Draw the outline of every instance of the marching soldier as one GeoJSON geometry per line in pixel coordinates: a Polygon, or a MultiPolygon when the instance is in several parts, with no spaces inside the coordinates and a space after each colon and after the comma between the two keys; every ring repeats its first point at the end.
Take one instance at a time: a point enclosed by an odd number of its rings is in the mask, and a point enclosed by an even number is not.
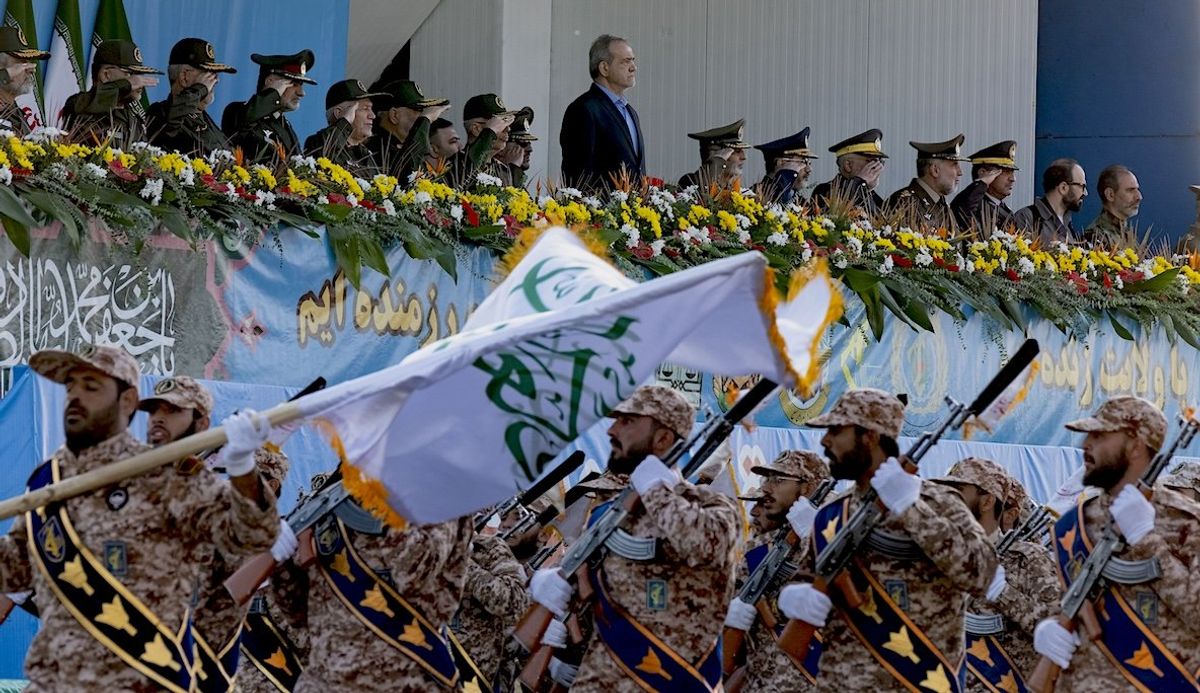
{"type": "MultiPolygon", "coordinates": [[[[707,487],[690,484],[660,461],[677,441],[687,437],[694,423],[694,410],[676,391],[658,385],[642,387],[612,411],[615,421],[608,432],[613,447],[606,474],[588,483],[601,505],[630,483],[637,492],[642,504],[627,517],[604,559],[592,569],[589,579],[595,593],[593,628],[582,618],[585,637],[579,648],[585,650],[575,675],[569,651],[550,668],[556,680],[579,691],[631,691],[718,687],[721,673],[718,642],[725,605],[731,597],[739,537],[739,519],[733,500],[707,487]]],[[[532,598],[563,619],[574,588],[551,568],[535,573],[530,588],[532,598]]],[[[566,646],[566,627],[554,620],[542,641],[557,648],[566,646]]],[[[602,508],[593,508],[593,520],[602,508]]]]}
{"type": "MultiPolygon", "coordinates": [[[[748,632],[744,690],[770,693],[806,689],[815,679],[816,671],[799,668],[777,647],[773,627],[757,615],[756,606],[733,598],[726,615],[725,626],[748,632]]],[[[789,450],[783,452],[770,464],[752,467],[751,472],[763,476],[761,508],[764,516],[781,525],[788,520],[790,510],[797,502],[810,505],[808,498],[829,475],[828,467],[819,455],[807,451],[789,450]]],[[[739,582],[745,580],[757,567],[771,549],[771,536],[761,536],[761,543],[747,551],[739,567],[739,582]]],[[[803,560],[808,548],[807,538],[812,529],[811,523],[793,527],[802,541],[789,562],[798,565],[803,560]]],[[[783,620],[774,607],[778,593],[777,588],[763,597],[770,602],[775,622],[782,628],[783,620]]],[[[792,575],[780,576],[787,579],[792,575]]]]}
{"type": "Polygon", "coordinates": [[[222,73],[235,74],[237,70],[231,66],[217,62],[212,44],[202,39],[186,38],[176,43],[170,54],[168,68],[170,92],[165,100],[152,104],[147,112],[150,141],[157,146],[187,154],[195,153],[205,155],[215,150],[228,148],[228,141],[207,110],[213,101],[215,88],[222,73]]]}
{"type": "Polygon", "coordinates": [[[1097,608],[1103,636],[1096,642],[1068,631],[1055,619],[1045,619],[1036,626],[1034,648],[1063,669],[1058,681],[1058,691],[1142,690],[1169,691],[1197,689],[1196,671],[1200,664],[1200,631],[1196,625],[1196,604],[1200,602],[1200,581],[1196,569],[1200,562],[1200,504],[1159,482],[1148,501],[1136,483],[1164,442],[1168,422],[1160,410],[1144,399],[1124,395],[1105,402],[1093,416],[1066,424],[1068,430],[1084,433],[1084,484],[1101,489],[1099,496],[1086,494],[1056,522],[1052,546],[1064,584],[1071,584],[1073,569],[1084,561],[1110,515],[1125,544],[1113,557],[1122,560],[1119,573],[1107,577],[1097,608]]]}
{"type": "Polygon", "coordinates": [[[812,161],[817,158],[809,147],[810,128],[806,127],[794,135],[754,146],[763,153],[767,173],[760,185],[764,192],[764,201],[774,202],[782,205],[793,204],[805,205],[807,202],[800,193],[807,182],[812,170],[812,161]]]}
{"type": "Polygon", "coordinates": [[[127,149],[135,143],[146,139],[147,124],[139,102],[145,89],[158,83],[156,75],[162,75],[162,71],[142,65],[142,52],[132,41],[113,39],[104,41],[95,48],[91,68],[93,85],[91,89],[72,95],[64,104],[62,115],[65,130],[69,130],[72,140],[92,146],[105,142],[116,148],[127,149]]]}
{"type": "Polygon", "coordinates": [[[300,142],[286,114],[298,109],[305,94],[304,85],[316,85],[316,81],[306,76],[316,60],[312,50],[303,50],[291,55],[271,55],[251,54],[251,60],[260,66],[256,94],[245,102],[232,102],[224,109],[221,128],[233,146],[241,148],[248,163],[271,163],[281,154],[284,159],[300,153],[300,142]]]}
{"type": "MultiPolygon", "coordinates": [[[[987,600],[975,599],[968,608],[965,625],[967,643],[966,662],[971,675],[968,689],[973,691],[1022,690],[1026,688],[1024,678],[1038,662],[1033,647],[1033,631],[1039,621],[1057,611],[1060,587],[1052,558],[1040,544],[1016,539],[999,559],[1007,584],[998,595],[989,595],[987,600]]],[[[956,464],[946,477],[937,480],[957,489],[973,515],[983,528],[993,546],[1001,538],[1001,517],[1018,497],[1012,490],[1019,483],[994,462],[977,458],[968,458],[956,464]]]]}
{"type": "Polygon", "coordinates": [[[750,533],[752,538],[756,540],[781,527],[781,521],[773,518],[765,513],[762,503],[763,496],[757,496],[739,496],[738,500],[752,504],[749,514],[751,518],[750,525],[750,533]]]}
{"type": "Polygon", "coordinates": [[[325,103],[328,126],[308,137],[305,142],[305,151],[307,155],[316,157],[323,156],[338,164],[364,175],[376,168],[371,148],[367,144],[375,117],[370,99],[384,94],[367,92],[360,80],[348,79],[334,83],[327,92],[325,103]]]}
{"type": "MultiPolygon", "coordinates": [[[[246,553],[270,549],[280,526],[272,494],[265,493],[252,456],[271,430],[265,420],[249,411],[225,421],[229,441],[222,456],[231,481],[226,484],[193,457],[26,514],[0,542],[0,592],[37,589],[42,622],[24,663],[31,691],[101,690],[112,691],[190,691],[193,686],[188,624],[190,596],[207,573],[213,552],[246,553]]],[[[30,476],[30,490],[89,471],[149,449],[130,435],[126,427],[138,408],[138,365],[130,355],[119,348],[87,346],[77,353],[44,350],[30,357],[30,367],[45,378],[66,385],[65,445],[30,476]]]]}
{"type": "Polygon", "coordinates": [[[1189,461],[1180,464],[1174,468],[1173,472],[1162,479],[1161,484],[1166,487],[1181,493],[1195,501],[1200,502],[1200,462],[1189,461]]]}
{"type": "Polygon", "coordinates": [[[886,205],[888,212],[900,212],[911,225],[945,229],[953,231],[957,226],[947,198],[956,188],[962,173],[960,162],[968,160],[960,156],[961,146],[965,140],[964,135],[960,134],[953,139],[943,142],[931,143],[909,142],[918,153],[916,167],[917,176],[907,186],[890,195],[886,205]]]}
{"type": "Polygon", "coordinates": [[[1015,141],[1003,141],[982,149],[968,157],[972,165],[972,182],[953,199],[951,207],[959,227],[964,229],[975,227],[989,234],[992,229],[1007,229],[1013,213],[1004,200],[1011,195],[1015,179],[1015,172],[1019,170],[1015,163],[1016,145],[1015,141]]]}
{"type": "Polygon", "coordinates": [[[883,198],[875,191],[888,157],[881,149],[882,131],[878,129],[871,129],[832,145],[828,150],[835,155],[838,172],[832,180],[818,185],[813,190],[812,203],[824,210],[829,210],[831,200],[845,200],[869,215],[877,214],[883,208],[883,198]]]}
{"type": "Polygon", "coordinates": [[[10,130],[20,136],[28,135],[31,131],[30,121],[16,101],[18,97],[31,93],[35,86],[38,63],[49,58],[51,54],[28,45],[22,30],[17,26],[0,26],[0,127],[10,130]]]}
{"type": "Polygon", "coordinates": [[[525,571],[503,538],[494,535],[476,535],[473,541],[462,601],[451,627],[465,650],[494,689],[505,652],[504,648],[513,628],[528,606],[525,571]]]}
{"type": "Polygon", "coordinates": [[[290,596],[278,602],[290,622],[306,624],[309,646],[308,658],[294,690],[300,693],[327,693],[331,691],[359,691],[426,690],[483,684],[477,675],[460,664],[461,655],[453,640],[443,635],[460,602],[467,576],[473,522],[471,517],[399,530],[381,524],[370,531],[351,529],[332,512],[314,525],[315,561],[305,568],[289,562],[272,576],[273,592],[290,596]]]}
{"type": "Polygon", "coordinates": [[[705,188],[714,183],[721,189],[725,190],[737,185],[742,173],[746,156],[746,150],[752,146],[743,139],[745,120],[740,119],[732,124],[694,133],[688,133],[688,137],[699,141],[701,166],[698,170],[683,175],[678,182],[679,187],[699,186],[705,188]]]}
{"type": "Polygon", "coordinates": [[[965,596],[980,597],[1004,587],[994,552],[982,529],[953,490],[911,474],[900,464],[897,440],[903,426],[903,406],[897,397],[876,389],[852,389],[843,394],[829,411],[809,422],[809,426],[828,429],[821,440],[834,478],[854,480],[854,486],[804,519],[798,511],[790,522],[813,526],[811,560],[831,541],[868,488],[874,489],[888,514],[846,570],[864,601],[854,609],[835,591],[827,596],[805,582],[789,585],[780,592],[779,608],[789,618],[802,620],[820,629],[824,637],[818,685],[844,690],[915,690],[919,687],[942,691],[962,691],[965,678],[963,632],[965,596]]]}

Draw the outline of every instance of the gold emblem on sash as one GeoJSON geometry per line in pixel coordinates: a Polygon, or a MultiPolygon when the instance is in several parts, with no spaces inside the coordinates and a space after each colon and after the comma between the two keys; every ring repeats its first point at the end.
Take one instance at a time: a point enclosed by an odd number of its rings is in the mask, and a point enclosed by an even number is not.
{"type": "Polygon", "coordinates": [[[671,680],[671,676],[662,667],[661,661],[653,649],[648,649],[647,653],[640,663],[637,665],[636,669],[654,675],[661,677],[666,680],[671,680]]]}
{"type": "Polygon", "coordinates": [[[836,516],[829,521],[829,522],[822,531],[822,535],[827,542],[832,542],[836,535],[838,520],[836,516]]]}
{"type": "Polygon", "coordinates": [[[117,630],[121,630],[133,636],[137,635],[137,630],[131,626],[129,617],[121,601],[120,597],[114,597],[111,602],[107,602],[102,605],[101,614],[94,618],[96,622],[109,626],[117,630]]]}
{"type": "Polygon", "coordinates": [[[281,648],[276,648],[272,655],[265,660],[265,663],[276,669],[281,671],[290,676],[292,673],[287,665],[287,659],[284,652],[281,648]]]}
{"type": "Polygon", "coordinates": [[[870,589],[865,590],[865,598],[859,610],[878,624],[882,624],[883,620],[878,611],[874,596],[874,591],[870,589]]]}
{"type": "Polygon", "coordinates": [[[889,633],[889,641],[883,645],[884,648],[892,651],[910,660],[915,664],[920,663],[920,659],[915,654],[913,646],[906,626],[901,626],[898,632],[889,633]]]}
{"type": "Polygon", "coordinates": [[[39,540],[48,557],[54,562],[57,563],[63,560],[65,553],[65,540],[57,518],[51,517],[45,524],[39,534],[39,540]]]}
{"type": "Polygon", "coordinates": [[[1161,678],[1166,675],[1158,667],[1155,663],[1154,658],[1144,640],[1139,647],[1130,658],[1124,660],[1124,663],[1139,669],[1152,672],[1161,678]]]}
{"type": "Polygon", "coordinates": [[[168,667],[175,671],[179,671],[181,667],[179,663],[175,661],[160,634],[156,634],[154,638],[150,643],[146,645],[144,653],[141,655],[141,659],[156,666],[164,667],[168,667]]]}
{"type": "Polygon", "coordinates": [[[389,607],[381,589],[377,585],[366,592],[364,599],[360,602],[360,606],[367,607],[379,613],[384,614],[390,618],[394,618],[395,614],[389,607]]]}
{"type": "Polygon", "coordinates": [[[952,690],[950,682],[946,675],[943,665],[939,664],[936,669],[927,672],[926,678],[919,685],[939,693],[948,693],[952,690]]]}
{"type": "Polygon", "coordinates": [[[984,638],[981,637],[976,640],[967,651],[967,654],[972,655],[984,662],[990,667],[994,667],[995,664],[990,651],[984,638]]]}
{"type": "Polygon", "coordinates": [[[432,650],[432,646],[428,643],[422,630],[415,621],[404,626],[402,634],[398,638],[400,641],[409,643],[423,648],[428,650],[432,650]]]}
{"type": "Polygon", "coordinates": [[[1014,673],[1010,671],[1002,676],[997,688],[999,688],[1007,693],[1017,693],[1021,692],[1016,682],[1014,673]]]}
{"type": "Polygon", "coordinates": [[[356,580],[349,565],[345,549],[344,549],[336,555],[332,563],[332,568],[352,582],[356,580]]]}
{"type": "Polygon", "coordinates": [[[64,569],[60,575],[61,579],[76,588],[84,591],[85,595],[90,596],[94,595],[94,590],[89,583],[87,576],[82,566],[82,560],[80,556],[76,556],[75,558],[65,563],[64,569]]]}

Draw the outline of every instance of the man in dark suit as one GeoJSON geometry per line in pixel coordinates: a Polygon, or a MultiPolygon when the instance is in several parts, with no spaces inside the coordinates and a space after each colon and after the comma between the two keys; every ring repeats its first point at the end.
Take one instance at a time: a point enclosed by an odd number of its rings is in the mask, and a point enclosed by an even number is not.
{"type": "Polygon", "coordinates": [[[635,84],[636,64],[633,50],[624,39],[606,34],[596,38],[589,51],[589,69],[593,82],[589,90],[572,102],[565,111],[560,136],[563,182],[577,187],[611,191],[615,180],[626,174],[639,183],[645,173],[644,142],[637,113],[625,98],[625,92],[635,84]]]}

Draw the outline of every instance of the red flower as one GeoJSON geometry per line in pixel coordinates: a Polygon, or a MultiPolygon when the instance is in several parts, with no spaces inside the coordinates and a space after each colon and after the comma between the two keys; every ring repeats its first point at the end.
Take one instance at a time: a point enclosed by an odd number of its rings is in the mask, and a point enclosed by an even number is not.
{"type": "Polygon", "coordinates": [[[114,159],[108,162],[108,166],[114,175],[120,179],[129,182],[135,181],[139,179],[133,172],[128,169],[117,159],[114,159]]]}
{"type": "Polygon", "coordinates": [[[663,249],[664,254],[671,258],[677,258],[680,256],[680,252],[673,248],[667,247],[663,249]]]}
{"type": "Polygon", "coordinates": [[[460,202],[466,216],[466,220],[471,227],[478,227],[480,224],[480,219],[478,214],[471,204],[466,200],[464,199],[460,202]]]}
{"type": "Polygon", "coordinates": [[[763,246],[758,244],[754,244],[750,246],[750,249],[753,250],[761,252],[765,252],[766,250],[767,249],[763,246]]]}
{"type": "Polygon", "coordinates": [[[893,262],[896,267],[907,269],[913,267],[913,261],[901,254],[893,253],[891,255],[893,262]]]}
{"type": "Polygon", "coordinates": [[[1016,282],[1020,281],[1019,275],[1012,269],[1010,268],[1006,270],[1005,276],[1011,281],[1016,282]]]}
{"type": "Polygon", "coordinates": [[[359,202],[360,206],[373,211],[378,209],[377,205],[370,201],[364,200],[359,202]]]}
{"type": "Polygon", "coordinates": [[[652,248],[644,243],[640,243],[631,250],[634,255],[640,259],[647,260],[652,258],[654,254],[652,248]]]}
{"type": "Polygon", "coordinates": [[[1112,279],[1106,271],[1103,275],[1103,284],[1106,289],[1111,289],[1113,285],[1112,279]]]}
{"type": "Polygon", "coordinates": [[[1138,282],[1144,280],[1145,276],[1142,271],[1133,271],[1125,269],[1121,271],[1118,276],[1120,277],[1123,283],[1138,282]]]}
{"type": "Polygon", "coordinates": [[[1086,279],[1074,271],[1069,271],[1066,276],[1069,281],[1073,283],[1078,295],[1084,295],[1090,290],[1086,279]]]}
{"type": "Polygon", "coordinates": [[[647,182],[650,186],[659,188],[664,187],[665,183],[663,179],[655,177],[647,177],[647,182]]]}

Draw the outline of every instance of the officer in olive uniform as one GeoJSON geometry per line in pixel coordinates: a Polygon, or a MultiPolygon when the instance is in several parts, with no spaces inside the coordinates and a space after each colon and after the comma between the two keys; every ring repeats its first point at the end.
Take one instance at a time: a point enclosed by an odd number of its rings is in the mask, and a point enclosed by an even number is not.
{"type": "Polygon", "coordinates": [[[48,58],[51,54],[29,46],[20,27],[0,27],[0,77],[0,127],[10,130],[19,135],[27,135],[31,130],[29,122],[20,106],[15,101],[18,97],[31,92],[35,83],[37,63],[48,58]]]}
{"type": "Polygon", "coordinates": [[[274,161],[280,152],[286,158],[300,153],[300,141],[285,113],[297,110],[305,94],[304,85],[316,85],[316,81],[306,76],[316,60],[314,53],[307,49],[291,55],[271,55],[251,54],[251,60],[260,66],[256,94],[247,101],[230,103],[223,112],[222,129],[233,146],[241,148],[247,161],[260,163],[274,161]]]}
{"type": "Polygon", "coordinates": [[[138,102],[145,88],[156,85],[158,80],[151,75],[162,75],[162,71],[142,65],[142,52],[131,40],[106,40],[95,49],[92,66],[93,87],[87,91],[75,94],[68,98],[63,109],[64,128],[71,133],[71,140],[89,145],[107,143],[116,148],[128,149],[134,142],[146,140],[146,120],[138,102]]]}
{"type": "Polygon", "coordinates": [[[510,183],[507,168],[495,161],[495,156],[502,151],[507,142],[510,127],[519,113],[508,109],[498,95],[489,93],[473,96],[464,104],[463,119],[467,135],[467,146],[451,160],[447,174],[452,185],[460,188],[474,186],[476,174],[483,173],[500,178],[505,184],[510,183]]]}
{"type": "Polygon", "coordinates": [[[1003,141],[982,149],[968,157],[972,165],[972,182],[957,195],[951,204],[957,222],[961,228],[975,227],[988,232],[995,228],[1004,229],[1011,223],[1012,211],[1003,201],[1011,194],[1018,168],[1015,164],[1016,141],[1003,141]]]}
{"type": "Polygon", "coordinates": [[[165,100],[152,104],[147,112],[150,140],[154,145],[183,153],[204,155],[214,150],[228,148],[227,140],[207,110],[213,99],[214,90],[221,73],[236,74],[236,68],[216,61],[212,44],[205,40],[196,38],[185,38],[176,43],[170,53],[168,68],[171,91],[165,100]]]}
{"type": "Polygon", "coordinates": [[[408,80],[400,80],[387,83],[375,89],[380,93],[371,100],[375,113],[374,134],[367,144],[377,165],[385,172],[405,181],[409,174],[420,167],[430,150],[431,125],[449,106],[449,100],[444,98],[427,98],[415,82],[408,80]]]}
{"type": "Polygon", "coordinates": [[[783,205],[792,204],[808,204],[800,193],[812,172],[812,160],[819,158],[812,153],[809,144],[810,127],[806,127],[794,135],[755,146],[763,154],[767,172],[761,184],[763,199],[783,205]]]}
{"type": "Polygon", "coordinates": [[[960,162],[968,160],[960,156],[961,146],[965,140],[964,135],[960,134],[950,140],[935,143],[909,142],[917,152],[916,177],[905,187],[892,194],[887,201],[886,207],[888,211],[905,215],[907,223],[913,226],[923,226],[953,230],[957,227],[947,197],[955,189],[962,173],[960,162]]]}
{"type": "Polygon", "coordinates": [[[883,198],[875,191],[888,156],[881,150],[882,130],[872,129],[836,143],[828,149],[836,156],[838,172],[832,180],[818,185],[813,190],[812,199],[813,205],[827,211],[832,200],[845,200],[868,214],[877,214],[883,206],[883,198]]]}
{"type": "Polygon", "coordinates": [[[699,141],[702,166],[697,170],[683,175],[678,182],[679,187],[684,188],[691,186],[707,187],[710,183],[716,183],[721,189],[728,189],[740,179],[746,156],[746,150],[752,146],[743,139],[744,133],[745,119],[740,119],[731,124],[695,133],[688,133],[688,137],[699,141]]]}
{"type": "Polygon", "coordinates": [[[367,141],[370,136],[375,116],[370,99],[384,94],[380,92],[367,92],[361,80],[347,79],[335,83],[328,89],[325,102],[328,125],[305,140],[305,154],[312,156],[325,156],[335,163],[366,174],[374,174],[376,163],[367,141]]]}
{"type": "Polygon", "coordinates": [[[519,111],[513,124],[510,128],[508,144],[502,154],[509,169],[510,176],[513,186],[519,188],[525,188],[532,153],[533,143],[539,139],[528,130],[534,117],[534,110],[530,107],[526,106],[519,111]]]}

